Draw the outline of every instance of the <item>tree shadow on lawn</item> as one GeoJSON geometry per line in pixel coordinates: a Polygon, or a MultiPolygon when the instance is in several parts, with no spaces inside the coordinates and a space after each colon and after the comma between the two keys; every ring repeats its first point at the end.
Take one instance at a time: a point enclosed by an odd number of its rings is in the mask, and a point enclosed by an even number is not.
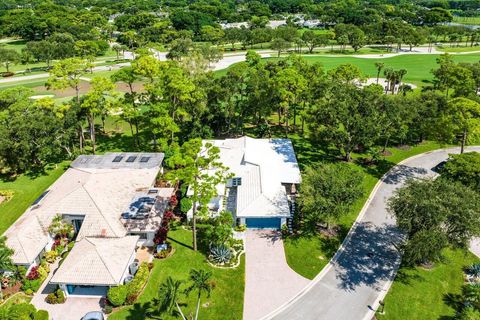
{"type": "Polygon", "coordinates": [[[31,180],[34,180],[42,176],[46,176],[50,173],[47,171],[55,170],[59,165],[64,171],[70,166],[67,164],[62,164],[60,163],[66,159],[64,158],[57,158],[51,161],[56,161],[56,162],[45,164],[47,165],[35,167],[28,171],[21,173],[17,174],[9,173],[0,173],[0,181],[6,183],[10,183],[15,181],[22,174],[27,177],[31,180]]]}
{"type": "Polygon", "coordinates": [[[133,136],[128,136],[124,134],[120,133],[112,133],[110,134],[99,134],[97,137],[97,151],[101,153],[103,152],[107,152],[115,150],[126,151],[135,151],[138,149],[135,145],[133,136]]]}
{"type": "Polygon", "coordinates": [[[135,303],[132,308],[128,309],[128,314],[125,319],[128,320],[137,320],[148,319],[161,319],[160,316],[154,314],[158,312],[154,307],[151,302],[147,302],[145,303],[135,303]]]}
{"type": "Polygon", "coordinates": [[[400,262],[400,257],[395,245],[399,243],[401,239],[401,234],[395,226],[391,225],[375,226],[367,222],[362,222],[355,227],[352,237],[344,248],[342,255],[333,263],[337,274],[337,278],[340,282],[339,287],[347,291],[353,291],[359,286],[365,285],[380,290],[384,281],[393,280],[394,274],[393,272],[400,262]]]}
{"type": "Polygon", "coordinates": [[[171,241],[188,249],[193,250],[193,247],[190,245],[173,238],[169,237],[166,238],[171,241]]]}
{"type": "MultiPolygon", "coordinates": [[[[455,310],[461,310],[464,306],[464,301],[462,296],[463,295],[459,294],[448,293],[443,296],[443,302],[448,306],[455,310]]],[[[456,316],[442,316],[438,318],[441,320],[449,320],[458,319],[458,317],[456,316]]]]}
{"type": "Polygon", "coordinates": [[[323,254],[326,259],[332,258],[339,248],[343,240],[347,234],[351,227],[343,225],[337,225],[336,236],[327,236],[320,233],[316,230],[312,228],[307,229],[307,230],[300,234],[294,234],[289,236],[289,242],[295,247],[301,246],[300,239],[306,239],[309,241],[316,241],[319,249],[323,254]]]}

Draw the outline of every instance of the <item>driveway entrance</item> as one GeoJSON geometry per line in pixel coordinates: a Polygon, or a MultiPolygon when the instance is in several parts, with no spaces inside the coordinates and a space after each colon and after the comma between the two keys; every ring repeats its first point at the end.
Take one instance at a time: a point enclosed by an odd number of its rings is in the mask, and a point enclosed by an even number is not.
{"type": "Polygon", "coordinates": [[[310,282],[308,279],[304,278],[293,271],[287,264],[280,232],[275,230],[247,230],[246,245],[246,277],[243,320],[257,320],[274,310],[293,297],[310,282]]]}

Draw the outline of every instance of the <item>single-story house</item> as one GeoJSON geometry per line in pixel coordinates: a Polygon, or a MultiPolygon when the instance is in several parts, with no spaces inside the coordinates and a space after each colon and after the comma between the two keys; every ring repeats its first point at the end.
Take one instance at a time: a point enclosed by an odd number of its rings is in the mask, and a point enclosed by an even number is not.
{"type": "Polygon", "coordinates": [[[301,181],[301,175],[292,143],[289,139],[256,139],[244,136],[236,139],[214,140],[205,140],[204,144],[208,142],[219,148],[220,152],[220,160],[229,170],[233,177],[217,187],[217,196],[213,198],[209,206],[212,211],[227,210],[233,214],[237,224],[244,224],[249,228],[279,228],[286,223],[288,218],[292,218],[291,207],[291,195],[295,193],[301,181]]]}
{"type": "Polygon", "coordinates": [[[134,259],[136,246],[153,245],[153,238],[166,207],[165,203],[171,196],[173,188],[154,188],[155,182],[160,171],[164,155],[160,153],[108,153],[104,155],[82,155],[72,162],[71,167],[6,231],[7,245],[14,250],[13,263],[30,268],[38,264],[43,254],[51,248],[53,240],[47,229],[58,214],[66,221],[73,224],[76,235],[76,244],[57,271],[52,281],[61,285],[66,294],[88,294],[89,290],[93,294],[97,294],[107,287],[122,284],[130,265],[134,259]],[[143,217],[136,215],[140,211],[149,213],[143,217]],[[133,228],[129,218],[136,221],[133,228]]]}

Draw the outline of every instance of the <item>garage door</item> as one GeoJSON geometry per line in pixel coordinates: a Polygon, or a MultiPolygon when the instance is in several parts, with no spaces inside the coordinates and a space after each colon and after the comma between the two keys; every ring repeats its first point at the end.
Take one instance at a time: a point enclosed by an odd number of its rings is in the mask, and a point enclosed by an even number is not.
{"type": "Polygon", "coordinates": [[[270,228],[271,229],[279,229],[281,225],[281,219],[279,218],[247,218],[246,221],[247,228],[260,229],[270,228]]]}

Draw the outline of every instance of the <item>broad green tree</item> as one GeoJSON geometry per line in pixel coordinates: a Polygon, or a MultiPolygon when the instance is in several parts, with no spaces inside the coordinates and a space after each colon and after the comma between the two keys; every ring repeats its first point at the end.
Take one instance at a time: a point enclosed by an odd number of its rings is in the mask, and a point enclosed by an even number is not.
{"type": "Polygon", "coordinates": [[[281,53],[287,51],[291,46],[290,42],[289,42],[282,38],[276,38],[272,40],[271,45],[271,49],[277,51],[279,58],[281,53]]]}
{"type": "Polygon", "coordinates": [[[441,122],[445,140],[448,141],[452,141],[456,139],[460,140],[461,148],[461,153],[463,153],[465,146],[468,142],[469,138],[473,136],[477,136],[480,132],[480,103],[471,99],[463,98],[456,98],[448,102],[447,109],[444,114],[441,115],[441,122]]]}
{"type": "Polygon", "coordinates": [[[302,178],[302,187],[298,198],[301,211],[301,215],[309,227],[314,228],[319,224],[324,224],[328,230],[344,216],[348,214],[350,209],[353,204],[363,193],[363,177],[361,173],[345,163],[330,164],[319,163],[307,167],[304,171],[302,178]]]}
{"type": "Polygon", "coordinates": [[[16,50],[12,49],[8,49],[0,47],[0,61],[6,69],[6,72],[10,72],[10,67],[12,64],[16,64],[21,61],[20,60],[20,55],[16,50]]]}
{"type": "Polygon", "coordinates": [[[434,262],[441,258],[442,249],[449,245],[462,248],[467,248],[471,239],[480,235],[480,195],[473,190],[459,183],[455,183],[445,179],[429,179],[419,180],[409,179],[403,187],[395,191],[393,196],[388,201],[388,209],[395,218],[399,227],[407,236],[401,247],[404,263],[408,265],[434,262]]]}
{"type": "Polygon", "coordinates": [[[316,101],[309,112],[308,123],[310,130],[310,137],[315,141],[327,145],[333,145],[342,153],[345,160],[350,162],[352,153],[356,147],[370,148],[379,137],[380,133],[378,120],[380,116],[379,106],[381,101],[382,89],[378,86],[369,86],[361,89],[353,84],[342,84],[338,83],[333,85],[324,96],[316,101]]]}
{"type": "Polygon", "coordinates": [[[479,192],[480,192],[480,153],[476,152],[469,152],[461,154],[451,154],[450,158],[443,168],[441,172],[441,177],[444,178],[451,179],[449,180],[460,182],[465,185],[471,187],[479,192]]]}

